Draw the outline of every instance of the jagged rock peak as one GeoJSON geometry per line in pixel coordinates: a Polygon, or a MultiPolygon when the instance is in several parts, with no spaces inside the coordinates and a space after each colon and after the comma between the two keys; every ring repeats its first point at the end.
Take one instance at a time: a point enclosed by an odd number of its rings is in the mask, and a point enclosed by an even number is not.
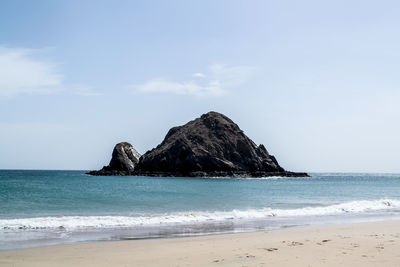
{"type": "Polygon", "coordinates": [[[139,161],[140,155],[129,142],[121,142],[116,145],[113,150],[112,154],[112,158],[109,164],[110,169],[118,170],[133,171],[135,166],[139,161]]]}
{"type": "Polygon", "coordinates": [[[112,157],[110,162],[108,166],[104,166],[101,170],[97,171],[92,171],[88,174],[97,175],[127,175],[133,172],[141,156],[134,148],[130,143],[126,142],[122,142],[115,145],[112,153],[112,157]]]}
{"type": "Polygon", "coordinates": [[[209,112],[194,120],[193,120],[182,126],[174,127],[169,131],[161,144],[154,149],[147,152],[140,159],[135,171],[143,175],[187,176],[261,176],[267,173],[284,173],[285,171],[278,163],[274,157],[269,154],[263,145],[258,146],[244,134],[242,130],[230,119],[224,115],[216,112],[209,112]]]}

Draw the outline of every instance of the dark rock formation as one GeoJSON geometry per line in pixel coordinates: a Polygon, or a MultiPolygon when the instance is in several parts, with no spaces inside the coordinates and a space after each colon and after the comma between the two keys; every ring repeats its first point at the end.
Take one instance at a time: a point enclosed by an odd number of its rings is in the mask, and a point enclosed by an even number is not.
{"type": "Polygon", "coordinates": [[[285,171],[278,163],[274,157],[268,153],[263,145],[258,146],[244,134],[242,130],[231,120],[222,114],[215,112],[210,112],[182,126],[172,128],[167,134],[163,142],[154,149],[144,154],[140,159],[138,164],[135,169],[136,175],[165,176],[235,176],[254,177],[278,175],[293,176],[306,176],[306,173],[294,173],[285,171]]]}
{"type": "Polygon", "coordinates": [[[135,156],[132,164],[127,164],[128,154],[125,148],[118,150],[118,146],[125,143],[118,144],[114,150],[110,165],[99,171],[95,171],[88,173],[94,175],[133,175],[156,176],[201,177],[252,177],[275,176],[307,176],[307,173],[297,173],[285,171],[278,163],[274,156],[270,155],[262,144],[258,146],[250,139],[244,133],[232,120],[217,112],[210,112],[184,125],[170,129],[162,143],[155,148],[147,152],[138,159],[138,153],[128,144],[135,153],[131,153],[135,156]]]}
{"type": "Polygon", "coordinates": [[[136,165],[139,161],[140,155],[133,147],[130,143],[125,142],[121,142],[116,145],[112,153],[112,158],[108,166],[104,166],[101,170],[97,171],[92,171],[87,174],[93,175],[128,175],[133,172],[136,165]]]}

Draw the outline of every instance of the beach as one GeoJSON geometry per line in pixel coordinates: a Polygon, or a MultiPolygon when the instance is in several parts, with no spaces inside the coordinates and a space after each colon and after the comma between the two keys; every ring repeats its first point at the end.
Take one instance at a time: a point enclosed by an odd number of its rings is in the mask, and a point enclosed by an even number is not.
{"type": "Polygon", "coordinates": [[[399,74],[400,40],[400,1],[209,1],[126,1],[88,0],[84,1],[4,0],[0,2],[0,121],[0,267],[36,267],[221,266],[351,266],[400,266],[400,123],[400,78],[399,74]]]}
{"type": "Polygon", "coordinates": [[[86,243],[82,244],[60,245],[14,250],[0,251],[0,266],[130,266],[340,266],[400,266],[400,220],[394,220],[389,221],[290,228],[278,230],[247,233],[200,236],[194,237],[170,238],[86,243]]]}

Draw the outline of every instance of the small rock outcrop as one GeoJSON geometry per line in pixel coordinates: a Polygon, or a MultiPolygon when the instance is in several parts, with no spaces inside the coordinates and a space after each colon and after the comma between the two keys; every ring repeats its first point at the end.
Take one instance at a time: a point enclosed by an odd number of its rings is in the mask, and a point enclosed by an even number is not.
{"type": "Polygon", "coordinates": [[[249,138],[243,132],[232,120],[222,114],[215,112],[210,112],[182,126],[174,127],[170,129],[162,143],[155,148],[147,152],[139,158],[138,154],[129,143],[120,143],[115,147],[110,165],[105,167],[99,171],[88,172],[93,175],[130,175],[153,176],[198,177],[254,177],[277,176],[309,176],[305,173],[297,173],[284,170],[278,163],[274,156],[270,155],[263,145],[258,146],[249,138]]]}
{"type": "Polygon", "coordinates": [[[112,158],[108,166],[104,166],[101,170],[97,171],[92,171],[87,174],[93,175],[129,175],[134,171],[135,167],[139,161],[140,155],[133,147],[130,143],[126,142],[121,142],[116,145],[113,150],[112,154],[112,158]]]}

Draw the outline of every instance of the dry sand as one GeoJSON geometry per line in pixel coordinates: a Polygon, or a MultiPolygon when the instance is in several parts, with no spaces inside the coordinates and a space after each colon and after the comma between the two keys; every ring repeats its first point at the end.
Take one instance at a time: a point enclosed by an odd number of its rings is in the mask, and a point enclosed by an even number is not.
{"type": "Polygon", "coordinates": [[[326,226],[298,228],[261,232],[179,238],[126,241],[104,242],[69,245],[61,245],[18,250],[0,251],[0,266],[113,266],[292,266],[400,266],[400,221],[386,221],[368,223],[326,226]]]}

